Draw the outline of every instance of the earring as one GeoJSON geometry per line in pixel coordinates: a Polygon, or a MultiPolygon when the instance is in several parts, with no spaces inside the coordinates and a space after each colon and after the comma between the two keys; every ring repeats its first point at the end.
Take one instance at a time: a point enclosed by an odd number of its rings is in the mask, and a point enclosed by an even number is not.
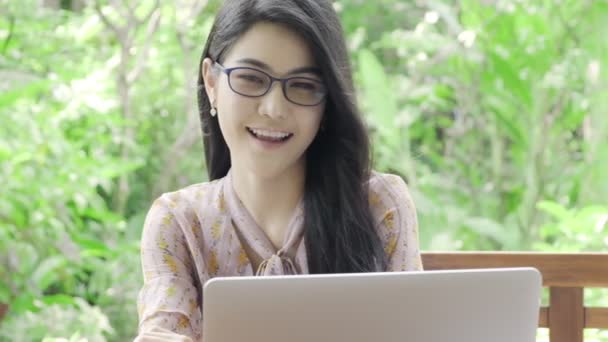
{"type": "Polygon", "coordinates": [[[214,117],[217,115],[217,111],[215,107],[211,107],[210,114],[213,118],[214,117]]]}

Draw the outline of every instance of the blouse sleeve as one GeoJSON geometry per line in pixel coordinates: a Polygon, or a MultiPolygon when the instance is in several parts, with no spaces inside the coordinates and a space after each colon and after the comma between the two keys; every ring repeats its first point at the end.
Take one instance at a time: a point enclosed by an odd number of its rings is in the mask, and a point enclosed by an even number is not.
{"type": "Polygon", "coordinates": [[[375,178],[370,186],[370,204],[377,219],[377,229],[384,244],[388,262],[387,271],[419,271],[423,269],[420,252],[418,233],[418,224],[416,210],[406,184],[400,176],[386,174],[379,174],[375,178]]]}
{"type": "Polygon", "coordinates": [[[176,204],[162,196],[154,202],[149,211],[144,224],[141,245],[141,256],[144,284],[139,293],[137,301],[139,320],[139,332],[135,341],[139,342],[150,341],[200,341],[202,318],[197,289],[193,281],[193,262],[187,247],[183,233],[171,209],[176,204]]]}

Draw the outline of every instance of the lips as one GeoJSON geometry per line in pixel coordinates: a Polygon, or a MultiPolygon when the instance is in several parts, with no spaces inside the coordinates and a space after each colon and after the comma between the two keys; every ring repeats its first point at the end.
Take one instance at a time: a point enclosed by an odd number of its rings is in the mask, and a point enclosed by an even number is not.
{"type": "Polygon", "coordinates": [[[284,142],[290,139],[293,135],[293,133],[283,131],[268,129],[257,128],[247,127],[247,131],[254,137],[257,139],[268,142],[284,142]]]}

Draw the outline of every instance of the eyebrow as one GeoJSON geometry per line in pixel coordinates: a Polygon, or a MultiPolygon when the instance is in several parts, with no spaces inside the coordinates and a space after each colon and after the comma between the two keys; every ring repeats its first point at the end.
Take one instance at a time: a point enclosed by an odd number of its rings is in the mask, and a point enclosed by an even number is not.
{"type": "MultiPolygon", "coordinates": [[[[316,67],[312,67],[308,66],[309,67],[301,67],[290,70],[286,75],[291,75],[305,73],[310,73],[315,75],[321,78],[321,72],[320,68],[316,67]]],[[[267,64],[261,61],[251,58],[244,58],[236,61],[237,63],[241,63],[248,64],[264,69],[267,71],[273,72],[272,68],[267,64]]]]}

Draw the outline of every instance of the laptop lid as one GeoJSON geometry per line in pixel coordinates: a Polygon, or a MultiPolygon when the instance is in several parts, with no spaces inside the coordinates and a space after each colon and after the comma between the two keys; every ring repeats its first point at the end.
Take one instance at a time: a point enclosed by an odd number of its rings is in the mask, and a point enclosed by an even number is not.
{"type": "Polygon", "coordinates": [[[538,323],[542,281],[540,273],[532,268],[441,271],[405,272],[257,277],[214,278],[205,284],[203,298],[204,342],[248,341],[253,342],[285,342],[338,341],[361,342],[379,341],[388,342],[444,342],[534,342],[538,323]]]}

